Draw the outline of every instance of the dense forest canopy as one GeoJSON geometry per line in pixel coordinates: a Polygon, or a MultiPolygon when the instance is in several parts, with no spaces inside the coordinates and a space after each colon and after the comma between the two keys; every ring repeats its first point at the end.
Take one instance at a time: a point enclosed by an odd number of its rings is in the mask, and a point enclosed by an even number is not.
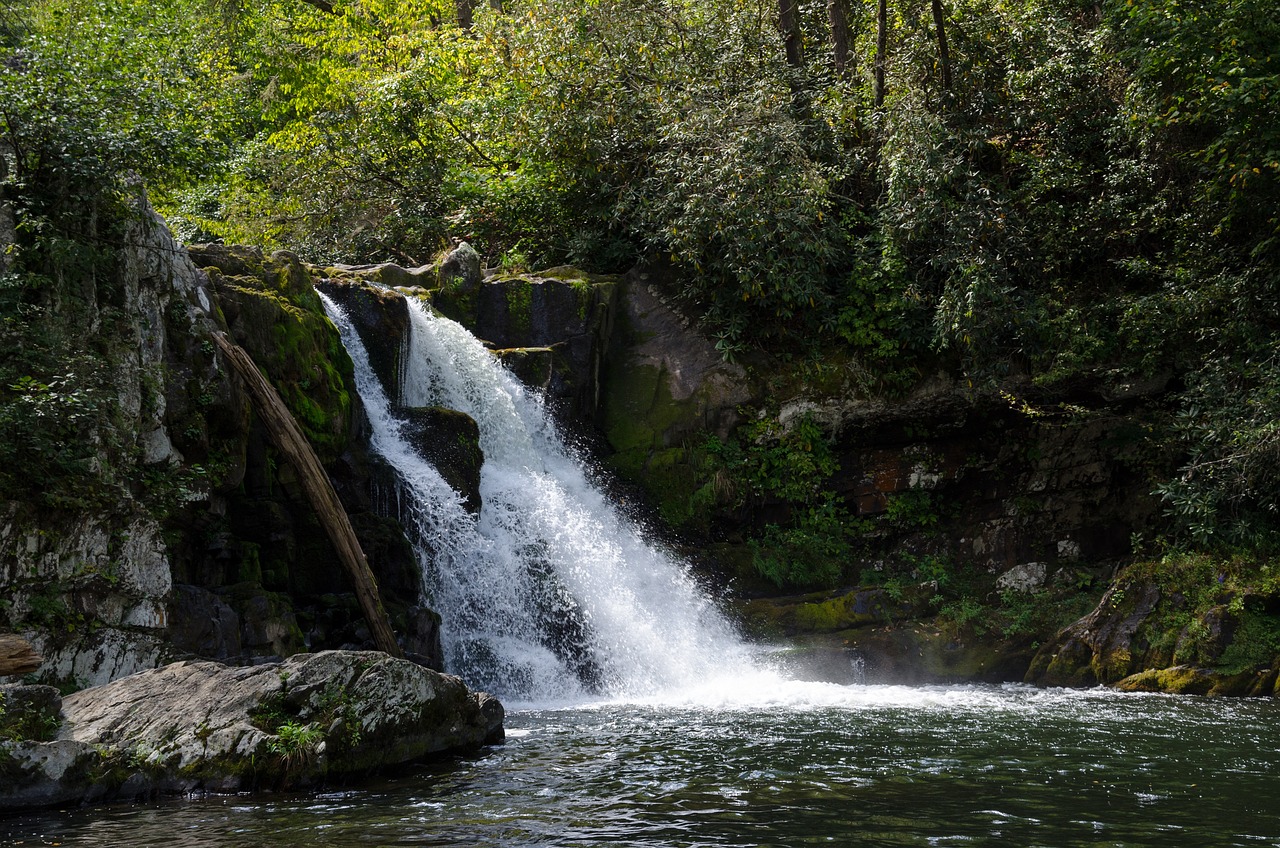
{"type": "MultiPolygon", "coordinates": [[[[110,237],[83,210],[120,204],[138,175],[181,239],[239,241],[295,250],[315,261],[426,263],[455,237],[470,240],[492,265],[516,269],[574,263],[591,270],[620,271],[642,259],[671,266],[682,298],[730,359],[764,348],[781,357],[817,357],[834,346],[875,365],[877,390],[893,393],[940,366],[981,385],[1013,378],[1048,389],[1083,385],[1109,387],[1164,376],[1181,389],[1171,436],[1182,441],[1187,465],[1164,489],[1188,536],[1202,543],[1272,547],[1280,482],[1280,107],[1280,23],[1269,0],[550,0],[6,0],[0,11],[0,148],[5,160],[3,195],[20,211],[18,240],[1,285],[5,449],[41,434],[31,414],[41,404],[66,406],[68,435],[93,408],[89,369],[74,381],[40,321],[55,270],[110,250],[110,237]]],[[[74,460],[47,444],[49,473],[74,460]]]]}

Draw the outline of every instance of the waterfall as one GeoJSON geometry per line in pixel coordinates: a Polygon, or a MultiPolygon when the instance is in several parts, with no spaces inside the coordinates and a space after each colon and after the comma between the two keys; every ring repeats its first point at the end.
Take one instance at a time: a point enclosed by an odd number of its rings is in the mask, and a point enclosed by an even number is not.
{"type": "Polygon", "coordinates": [[[686,689],[751,665],[748,652],[725,619],[689,576],[683,564],[651,542],[592,482],[581,458],[563,440],[538,394],[523,385],[466,329],[407,298],[411,327],[398,404],[405,407],[442,406],[468,413],[478,424],[485,459],[480,476],[483,507],[478,517],[466,512],[460,495],[403,438],[394,405],[370,367],[363,344],[342,310],[322,295],[355,365],[356,383],[371,422],[371,447],[398,472],[405,528],[416,541],[427,599],[443,616],[442,634],[448,668],[474,685],[517,701],[538,702],[578,699],[588,695],[638,699],[686,689]]]}

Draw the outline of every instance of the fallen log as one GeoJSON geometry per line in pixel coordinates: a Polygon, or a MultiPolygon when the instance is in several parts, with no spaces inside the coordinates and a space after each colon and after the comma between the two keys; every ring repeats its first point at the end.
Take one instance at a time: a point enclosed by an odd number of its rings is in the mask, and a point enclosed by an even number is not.
{"type": "Polygon", "coordinates": [[[278,393],[260,372],[247,351],[217,333],[213,333],[212,339],[247,386],[256,412],[276,447],[296,470],[306,496],[335,548],[354,585],[356,595],[376,645],[381,651],[398,658],[404,656],[397,643],[379,594],[376,581],[346,513],[320,461],[278,393]]]}
{"type": "Polygon", "coordinates": [[[16,634],[0,633],[0,676],[19,675],[35,672],[43,662],[43,658],[37,654],[31,643],[16,634]]]}

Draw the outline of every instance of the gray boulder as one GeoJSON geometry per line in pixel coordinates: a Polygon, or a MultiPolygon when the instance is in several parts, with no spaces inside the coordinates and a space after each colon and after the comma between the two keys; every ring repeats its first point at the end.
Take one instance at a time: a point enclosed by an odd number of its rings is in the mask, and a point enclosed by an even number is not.
{"type": "Polygon", "coordinates": [[[199,790],[226,792],[305,786],[324,780],[367,774],[446,752],[472,749],[503,740],[503,707],[493,696],[469,691],[460,680],[378,652],[328,651],[252,667],[228,667],[214,662],[180,662],[66,696],[62,704],[64,723],[54,742],[0,742],[0,809],[5,809],[199,790]]]}

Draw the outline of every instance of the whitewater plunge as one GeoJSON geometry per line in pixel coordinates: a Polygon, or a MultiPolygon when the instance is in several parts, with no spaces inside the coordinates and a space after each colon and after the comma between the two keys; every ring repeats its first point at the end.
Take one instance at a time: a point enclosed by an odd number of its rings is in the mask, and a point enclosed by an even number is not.
{"type": "Polygon", "coordinates": [[[321,295],[355,365],[356,383],[371,422],[371,447],[397,471],[402,518],[418,552],[427,600],[444,614],[442,634],[448,670],[463,676],[472,687],[489,690],[513,702],[540,703],[574,701],[589,697],[646,699],[706,689],[713,680],[738,681],[757,675],[750,651],[678,561],[655,545],[592,482],[577,454],[563,441],[540,397],[522,384],[466,329],[407,297],[410,327],[399,397],[393,402],[370,366],[365,347],[342,309],[321,295]],[[485,459],[481,473],[482,509],[478,517],[466,512],[461,497],[406,440],[396,408],[438,406],[465,412],[477,422],[485,459]]]}

